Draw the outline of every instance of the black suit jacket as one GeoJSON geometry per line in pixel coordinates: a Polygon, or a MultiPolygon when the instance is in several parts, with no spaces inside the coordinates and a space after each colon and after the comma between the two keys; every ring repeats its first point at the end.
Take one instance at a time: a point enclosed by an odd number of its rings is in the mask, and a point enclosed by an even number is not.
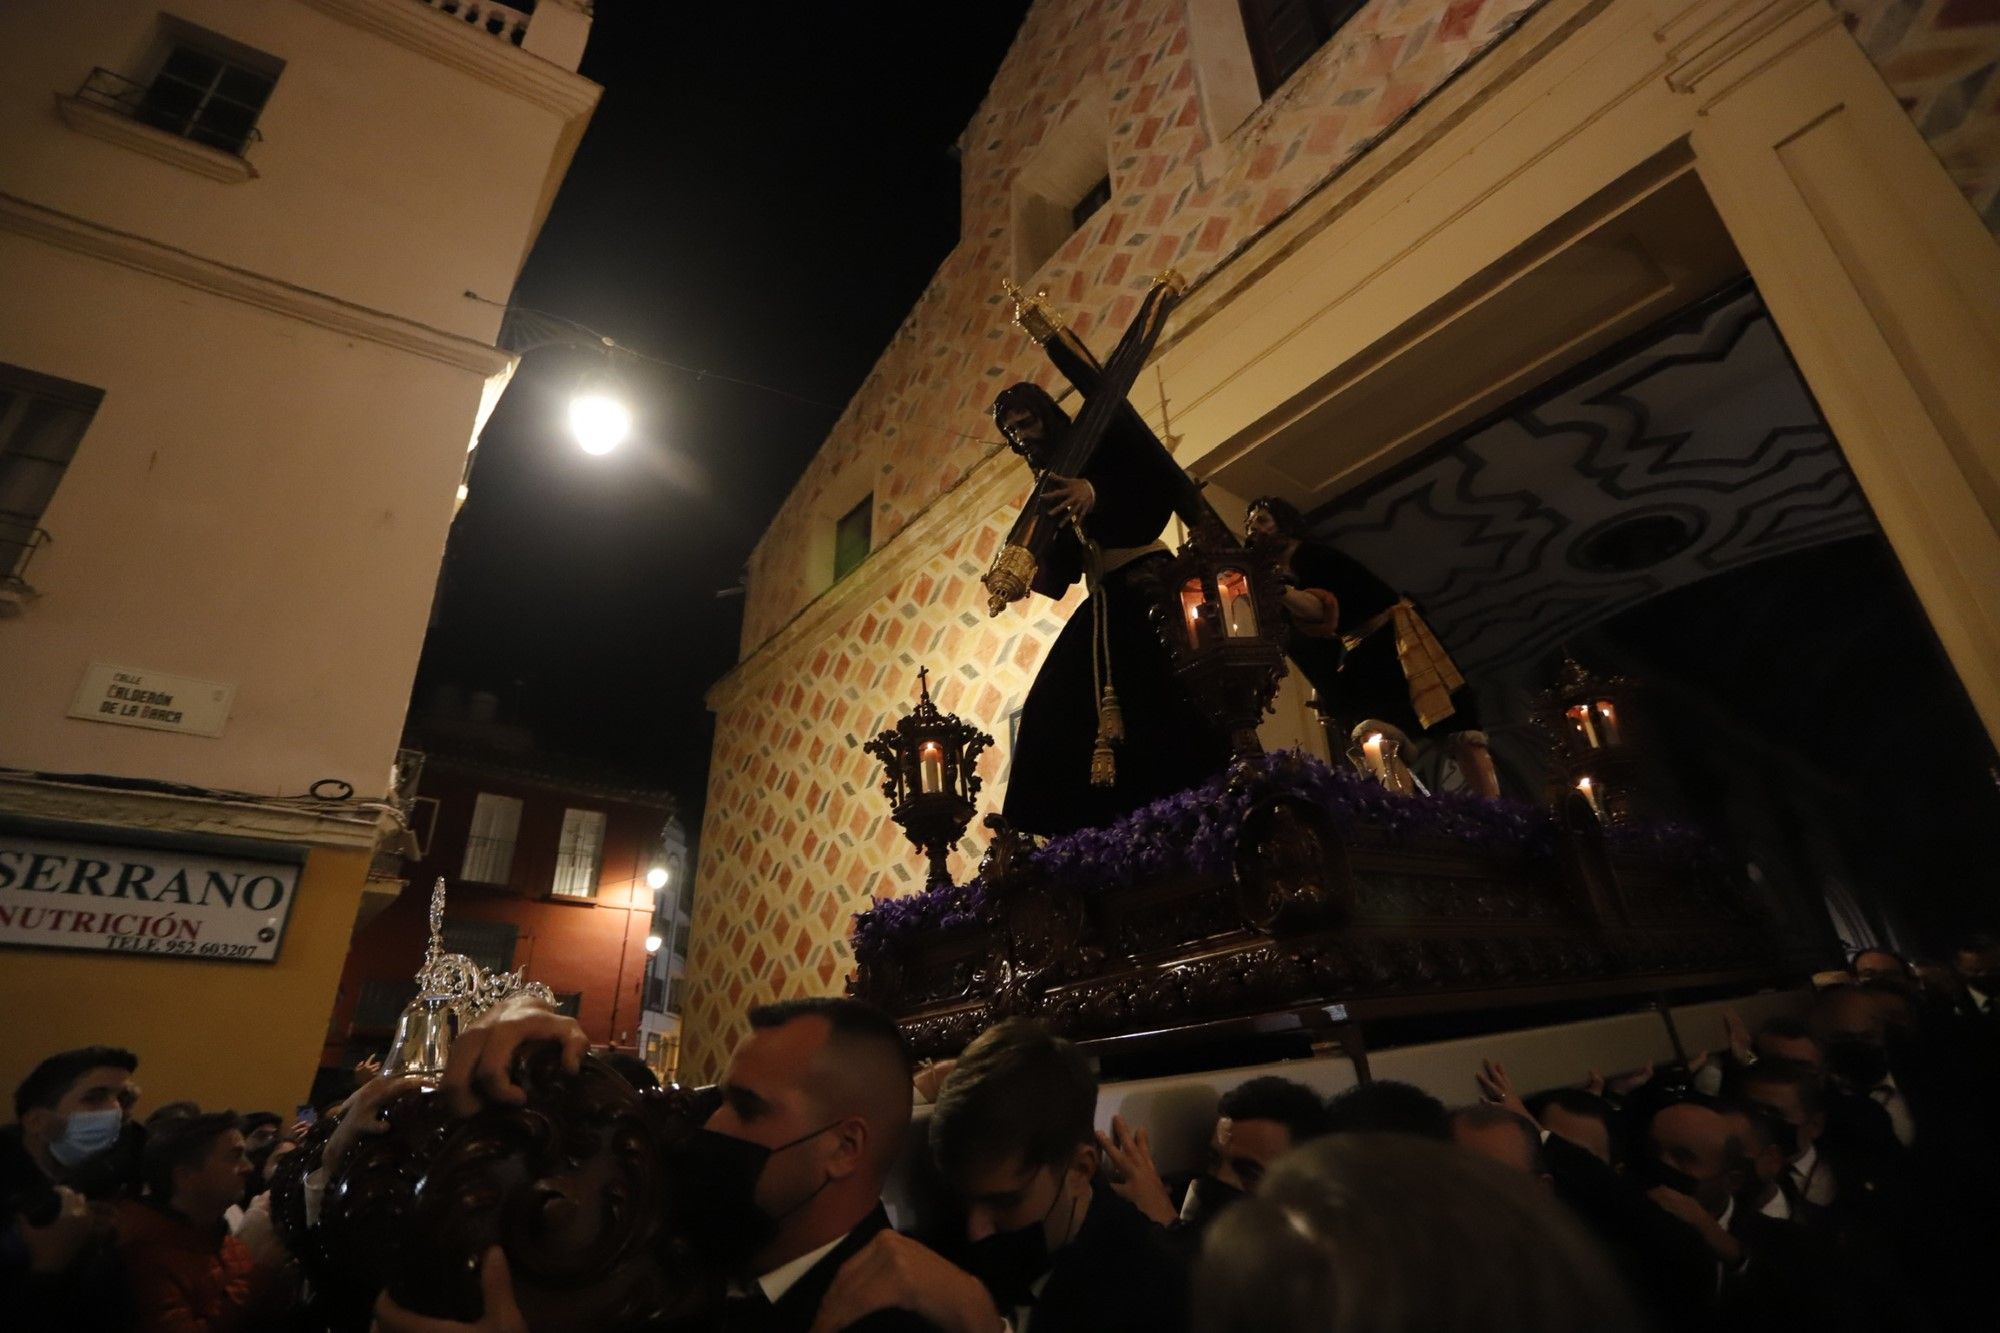
{"type": "MultiPolygon", "coordinates": [[[[879,1206],[795,1283],[753,1323],[757,1333],[808,1333],[841,1266],[878,1234],[890,1228],[886,1210],[879,1206]]],[[[847,1327],[855,1333],[937,1333],[934,1325],[913,1313],[902,1310],[888,1310],[875,1313],[847,1327]]],[[[731,1326],[725,1319],[725,1330],[731,1326]]]]}
{"type": "Polygon", "coordinates": [[[1830,1242],[1796,1223],[1767,1217],[1739,1203],[1731,1221],[1731,1233],[1744,1248],[1744,1262],[1734,1271],[1724,1274],[1720,1285],[1718,1323],[1723,1328],[1767,1333],[1782,1328],[1809,1328],[1825,1333],[1864,1328],[1865,1306],[1854,1299],[1856,1294],[1830,1242]]]}
{"type": "Polygon", "coordinates": [[[1032,1315],[1033,1333],[1181,1333],[1188,1320],[1188,1276],[1186,1262],[1160,1227],[1142,1215],[1132,1205],[1101,1184],[1095,1187],[1088,1212],[1073,1241],[1058,1251],[1032,1315]]]}
{"type": "Polygon", "coordinates": [[[1704,1327],[1713,1308],[1715,1263],[1699,1235],[1656,1205],[1606,1163],[1561,1135],[1549,1134],[1544,1143],[1544,1160],[1559,1198],[1602,1244],[1654,1328],[1682,1330],[1704,1327]]]}

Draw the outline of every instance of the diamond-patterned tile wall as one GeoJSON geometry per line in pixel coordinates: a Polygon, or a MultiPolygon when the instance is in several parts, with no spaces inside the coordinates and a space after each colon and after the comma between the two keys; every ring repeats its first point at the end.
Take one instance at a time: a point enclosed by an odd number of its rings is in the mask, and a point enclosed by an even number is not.
{"type": "MultiPolygon", "coordinates": [[[[974,720],[996,738],[979,765],[986,783],[972,827],[998,807],[1011,740],[1007,726],[1047,645],[1082,598],[1080,588],[1055,605],[1043,599],[988,620],[979,581],[1013,518],[1014,506],[971,516],[958,540],[851,617],[838,631],[803,648],[796,669],[772,674],[764,688],[735,700],[719,717],[708,792],[686,995],[685,1076],[700,1079],[717,1073],[746,1007],[775,998],[839,992],[853,963],[846,939],[852,914],[877,897],[919,888],[924,863],[892,820],[878,789],[878,764],[859,747],[915,704],[917,667],[930,666],[933,697],[940,707],[974,720]]],[[[971,873],[978,854],[970,837],[953,864],[960,877],[971,873]]]]}
{"type": "Polygon", "coordinates": [[[2000,0],[1835,0],[1854,35],[1991,232],[2000,233],[2000,0]]]}

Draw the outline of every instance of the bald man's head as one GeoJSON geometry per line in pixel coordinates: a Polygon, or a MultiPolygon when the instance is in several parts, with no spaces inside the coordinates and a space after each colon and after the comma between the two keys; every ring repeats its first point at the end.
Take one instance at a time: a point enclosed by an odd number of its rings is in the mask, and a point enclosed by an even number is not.
{"type": "Polygon", "coordinates": [[[913,1069],[907,1046],[893,1019],[870,1003],[843,997],[825,997],[781,1002],[752,1009],[747,1018],[754,1033],[771,1033],[798,1025],[804,1062],[797,1072],[797,1089],[822,1121],[858,1116],[869,1124],[868,1160],[879,1181],[897,1162],[911,1117],[913,1069]]]}

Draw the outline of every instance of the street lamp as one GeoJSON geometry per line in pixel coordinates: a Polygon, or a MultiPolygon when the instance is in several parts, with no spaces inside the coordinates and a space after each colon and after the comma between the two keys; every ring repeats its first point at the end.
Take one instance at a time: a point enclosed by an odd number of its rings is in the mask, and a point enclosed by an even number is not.
{"type": "Polygon", "coordinates": [[[629,437],[633,423],[631,412],[625,404],[601,390],[578,391],[568,405],[568,423],[572,436],[583,451],[594,456],[609,454],[629,437]]]}
{"type": "Polygon", "coordinates": [[[668,882],[668,872],[664,866],[655,865],[649,869],[646,875],[646,883],[652,890],[657,891],[665,887],[668,882]]]}
{"type": "Polygon", "coordinates": [[[651,933],[645,939],[645,949],[648,954],[656,954],[663,945],[663,937],[656,933],[651,933]]]}

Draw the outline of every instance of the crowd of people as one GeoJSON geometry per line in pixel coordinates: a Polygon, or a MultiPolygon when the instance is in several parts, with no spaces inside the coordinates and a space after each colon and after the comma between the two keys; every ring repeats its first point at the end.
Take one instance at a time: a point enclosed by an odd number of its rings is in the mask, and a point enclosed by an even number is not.
{"type": "MultiPolygon", "coordinates": [[[[1869,949],[1798,1018],[1772,1018],[1753,1031],[1732,1016],[1718,1048],[1692,1059],[1525,1093],[1496,1062],[1468,1071],[1465,1104],[1454,1107],[1405,1082],[1367,1081],[1326,1100],[1300,1082],[1260,1076],[1230,1090],[1219,1103],[1202,1171],[1163,1176],[1144,1125],[1097,1127],[1098,1080],[1081,1051],[1029,1019],[997,1023],[947,1065],[916,1071],[894,1022],[855,999],[802,1000],[757,1008],[718,1088],[720,1104],[675,1163],[701,1205],[695,1240],[732,1279],[701,1327],[774,1333],[921,1330],[1028,1333],[1612,1330],[1957,1328],[1987,1308],[2000,1167],[2000,945],[1978,940],[1937,970],[1869,949]],[[952,1203],[950,1226],[921,1238],[893,1230],[882,1200],[921,1102],[930,1102],[926,1154],[952,1203]]],[[[307,1137],[307,1125],[172,1102],[141,1117],[135,1054],[104,1045],[49,1056],[15,1090],[15,1122],[0,1132],[0,1306],[9,1327],[193,1332],[306,1327],[299,1275],[271,1222],[271,1171],[307,1137]]],[[[460,1114],[520,1098],[514,1056],[530,1043],[555,1040],[574,1069],[588,1046],[573,1020],[520,1003],[503,1005],[459,1035],[440,1092],[460,1114]]],[[[302,1181],[308,1217],[346,1154],[415,1080],[372,1076],[344,1103],[302,1181]]],[[[503,1252],[483,1257],[477,1322],[445,1322],[380,1299],[374,1317],[383,1333],[525,1330],[503,1252]]]]}

